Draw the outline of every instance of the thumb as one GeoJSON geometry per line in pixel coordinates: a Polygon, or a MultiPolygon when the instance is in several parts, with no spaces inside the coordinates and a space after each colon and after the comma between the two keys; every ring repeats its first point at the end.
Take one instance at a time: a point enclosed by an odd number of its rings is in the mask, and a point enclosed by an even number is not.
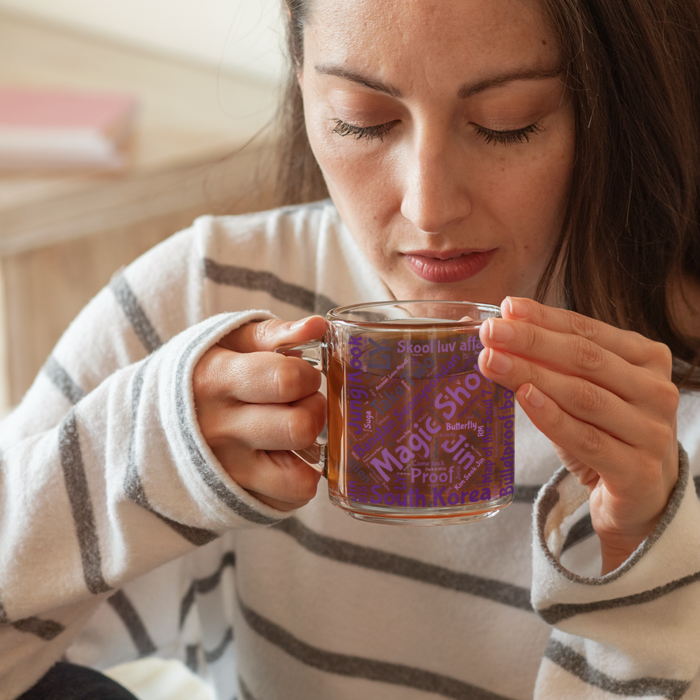
{"type": "Polygon", "coordinates": [[[220,340],[218,344],[226,349],[241,353],[264,351],[273,351],[281,345],[299,345],[322,337],[326,330],[326,320],[320,316],[311,316],[295,322],[288,322],[275,319],[259,322],[252,322],[244,325],[233,331],[220,340]]]}

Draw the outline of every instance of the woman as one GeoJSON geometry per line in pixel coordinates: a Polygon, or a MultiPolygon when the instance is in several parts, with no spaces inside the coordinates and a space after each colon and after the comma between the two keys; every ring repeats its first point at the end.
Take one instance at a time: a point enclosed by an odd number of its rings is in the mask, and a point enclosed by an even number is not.
{"type": "Polygon", "coordinates": [[[69,647],[67,659],[101,667],[154,651],[181,658],[210,678],[220,698],[369,698],[690,697],[697,692],[700,515],[691,477],[700,472],[698,375],[700,244],[697,230],[700,10],[696,3],[663,1],[457,0],[378,3],[292,0],[288,3],[294,78],[286,185],[293,199],[318,193],[326,185],[331,201],[238,218],[201,220],[138,260],[87,307],[64,337],[20,407],[3,425],[4,470],[2,532],[3,692],[11,699],[23,692],[69,647]],[[325,325],[316,315],[291,324],[250,309],[267,308],[284,320],[347,303],[396,298],[463,299],[502,304],[503,319],[482,326],[481,372],[518,393],[516,503],[493,520],[454,528],[389,528],[348,520],[317,492],[317,474],[288,451],[309,445],[324,423],[319,374],[303,362],[266,351],[319,337],[325,325]],[[530,557],[532,498],[544,483],[534,510],[533,564],[530,557]]]}

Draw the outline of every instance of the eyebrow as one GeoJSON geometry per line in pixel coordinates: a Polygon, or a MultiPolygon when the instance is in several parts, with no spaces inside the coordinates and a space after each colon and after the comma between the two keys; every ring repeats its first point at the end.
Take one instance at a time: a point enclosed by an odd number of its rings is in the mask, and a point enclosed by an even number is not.
{"type": "Polygon", "coordinates": [[[402,97],[401,91],[392,86],[379,81],[368,78],[358,73],[353,72],[337,66],[327,65],[317,65],[315,68],[318,74],[330,75],[342,78],[354,83],[364,86],[376,91],[386,93],[393,97],[400,98],[402,97]]]}
{"type": "MultiPolygon", "coordinates": [[[[497,75],[472,84],[464,84],[458,91],[458,98],[467,99],[490,88],[498,87],[517,80],[540,80],[557,77],[561,72],[561,68],[547,70],[537,69],[520,70],[497,75]]],[[[336,76],[379,92],[385,93],[393,97],[402,98],[401,90],[390,85],[338,66],[328,65],[318,65],[314,68],[318,74],[336,76]]]]}
{"type": "Polygon", "coordinates": [[[511,82],[521,80],[542,80],[556,77],[561,74],[561,68],[547,70],[537,69],[524,70],[507,73],[488,78],[471,85],[465,85],[460,88],[458,92],[458,98],[466,99],[489,88],[498,87],[511,82]]]}

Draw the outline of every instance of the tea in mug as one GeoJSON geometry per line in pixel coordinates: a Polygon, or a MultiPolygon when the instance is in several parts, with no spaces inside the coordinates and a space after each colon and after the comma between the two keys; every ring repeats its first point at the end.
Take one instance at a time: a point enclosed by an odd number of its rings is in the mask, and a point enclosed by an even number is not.
{"type": "Polygon", "coordinates": [[[477,359],[482,346],[478,336],[479,324],[447,328],[444,322],[397,320],[359,326],[331,323],[327,348],[328,410],[328,480],[330,501],[358,519],[401,524],[440,524],[478,520],[491,516],[512,501],[514,488],[514,394],[480,374],[477,359]]]}

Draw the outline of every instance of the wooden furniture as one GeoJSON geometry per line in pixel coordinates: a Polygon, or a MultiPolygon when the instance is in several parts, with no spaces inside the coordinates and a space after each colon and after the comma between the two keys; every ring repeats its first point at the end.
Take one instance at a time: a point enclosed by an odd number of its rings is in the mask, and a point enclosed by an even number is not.
{"type": "Polygon", "coordinates": [[[274,90],[249,79],[132,50],[0,12],[0,83],[11,85],[55,86],[120,90],[137,94],[140,102],[138,134],[133,147],[133,164],[122,174],[77,173],[0,173],[0,268],[2,291],[0,298],[0,411],[18,402],[69,322],[115,271],[167,236],[189,225],[196,216],[206,213],[239,213],[266,207],[272,199],[264,164],[271,151],[270,128],[258,136],[241,153],[235,153],[271,121],[275,106],[274,90]]]}

